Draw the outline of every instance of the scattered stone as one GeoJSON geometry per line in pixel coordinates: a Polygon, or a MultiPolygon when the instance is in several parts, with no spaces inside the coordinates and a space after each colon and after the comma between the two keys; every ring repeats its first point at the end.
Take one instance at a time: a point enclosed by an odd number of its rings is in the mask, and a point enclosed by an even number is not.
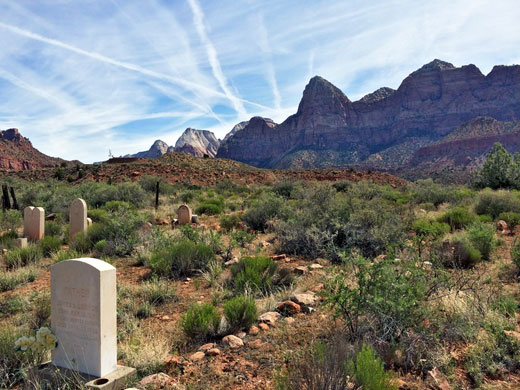
{"type": "Polygon", "coordinates": [[[266,312],[259,317],[259,321],[263,323],[266,323],[272,326],[274,326],[276,321],[281,317],[280,313],[276,312],[266,312]]]}
{"type": "Polygon", "coordinates": [[[185,225],[192,222],[192,210],[185,203],[178,208],[177,212],[179,225],[185,225]]]}
{"type": "Polygon", "coordinates": [[[225,336],[222,340],[223,343],[233,349],[236,349],[242,347],[244,344],[242,340],[236,336],[232,335],[227,335],[229,336],[225,336]]]}
{"type": "Polygon", "coordinates": [[[497,225],[497,230],[503,232],[504,232],[508,230],[508,226],[506,222],[503,220],[499,220],[496,225],[497,225]]]}
{"type": "Polygon", "coordinates": [[[280,260],[284,260],[287,256],[284,254],[280,254],[278,255],[274,255],[270,256],[272,260],[276,261],[280,260]]]}
{"type": "Polygon", "coordinates": [[[253,336],[258,334],[259,333],[259,329],[258,327],[253,325],[253,326],[250,327],[248,331],[248,334],[253,336]]]}
{"type": "Polygon", "coordinates": [[[297,275],[302,275],[307,274],[308,270],[309,269],[305,266],[299,266],[294,269],[294,273],[299,274],[297,275]]]}
{"type": "Polygon", "coordinates": [[[194,214],[193,213],[191,220],[191,222],[195,224],[199,224],[199,216],[194,214]]]}
{"type": "Polygon", "coordinates": [[[235,335],[241,339],[244,339],[246,337],[246,333],[242,331],[239,332],[235,334],[235,335]]]}
{"type": "Polygon", "coordinates": [[[205,357],[205,353],[202,351],[198,351],[189,356],[189,360],[193,362],[196,362],[201,360],[205,357]]]}
{"type": "Polygon", "coordinates": [[[291,324],[296,321],[295,320],[293,317],[292,317],[287,317],[286,316],[285,321],[287,324],[291,324]]]}
{"type": "Polygon", "coordinates": [[[316,264],[312,264],[308,267],[312,270],[318,270],[323,269],[323,266],[321,264],[315,263],[316,264]]]}
{"type": "Polygon", "coordinates": [[[324,286],[323,282],[318,284],[312,289],[313,292],[317,292],[323,290],[324,286]]]}
{"type": "Polygon", "coordinates": [[[265,331],[269,330],[269,326],[265,323],[260,323],[258,326],[260,329],[265,331]]]}
{"type": "Polygon", "coordinates": [[[16,248],[25,248],[28,246],[28,242],[27,238],[15,238],[13,242],[13,246],[16,248]]]}
{"type": "Polygon", "coordinates": [[[50,214],[46,217],[47,222],[48,221],[54,221],[56,219],[57,215],[54,213],[52,213],[50,214]]]}
{"type": "Polygon", "coordinates": [[[164,373],[156,373],[158,374],[154,374],[144,377],[139,383],[140,386],[159,386],[164,387],[169,384],[170,381],[171,383],[171,377],[164,373]]]}
{"type": "Polygon", "coordinates": [[[235,264],[239,262],[239,260],[236,256],[234,257],[230,260],[224,263],[227,266],[231,266],[229,265],[235,264]]]}
{"type": "Polygon", "coordinates": [[[165,315],[161,317],[161,320],[166,321],[170,320],[170,317],[167,315],[165,315]]]}
{"type": "Polygon", "coordinates": [[[220,349],[216,348],[212,348],[208,350],[207,353],[210,356],[216,356],[221,354],[221,353],[220,349]]]}
{"type": "Polygon", "coordinates": [[[180,366],[182,363],[181,357],[180,357],[176,355],[170,355],[165,359],[164,364],[166,366],[180,366]]]}
{"type": "Polygon", "coordinates": [[[301,312],[302,310],[302,313],[306,314],[310,314],[314,312],[316,310],[312,307],[308,306],[303,306],[301,312]]]}
{"type": "Polygon", "coordinates": [[[265,241],[261,241],[259,244],[260,247],[263,248],[269,247],[272,244],[269,244],[269,243],[265,241]]]}
{"type": "Polygon", "coordinates": [[[311,306],[315,305],[318,299],[315,295],[306,293],[301,293],[303,294],[296,294],[290,298],[292,301],[302,306],[311,306]]]}
{"type": "Polygon", "coordinates": [[[199,351],[201,351],[205,352],[215,347],[215,344],[213,343],[209,343],[202,345],[199,349],[199,351]]]}
{"type": "Polygon", "coordinates": [[[450,390],[451,386],[448,380],[445,375],[440,372],[436,366],[433,370],[429,371],[427,375],[426,382],[430,387],[436,390],[450,390]]]}
{"type": "Polygon", "coordinates": [[[265,345],[265,343],[260,339],[256,339],[247,343],[247,345],[251,348],[255,349],[259,349],[265,345]]]}
{"type": "Polygon", "coordinates": [[[292,301],[283,301],[285,302],[281,302],[277,307],[277,311],[278,310],[281,312],[286,314],[293,315],[300,313],[301,309],[300,305],[292,301]]]}
{"type": "Polygon", "coordinates": [[[515,331],[511,330],[505,330],[504,332],[507,336],[515,338],[519,341],[520,341],[520,332],[515,331]]]}
{"type": "Polygon", "coordinates": [[[2,254],[4,254],[8,253],[8,249],[4,248],[2,248],[2,254]]]}

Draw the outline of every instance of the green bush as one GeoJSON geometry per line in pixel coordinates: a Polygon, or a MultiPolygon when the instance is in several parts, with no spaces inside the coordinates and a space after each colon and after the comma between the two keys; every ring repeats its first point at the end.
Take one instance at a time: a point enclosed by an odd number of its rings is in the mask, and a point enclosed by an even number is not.
{"type": "Polygon", "coordinates": [[[205,271],[210,263],[215,260],[215,255],[211,248],[204,244],[198,244],[188,240],[184,240],[161,250],[156,251],[151,255],[150,262],[150,266],[155,274],[159,276],[164,276],[172,278],[177,278],[191,275],[196,272],[205,271]]]}
{"type": "Polygon", "coordinates": [[[153,306],[159,306],[176,299],[175,289],[169,286],[168,282],[157,278],[153,278],[153,279],[147,282],[141,287],[140,294],[144,299],[148,303],[153,306]]]}
{"type": "Polygon", "coordinates": [[[483,223],[489,223],[493,222],[493,217],[491,215],[485,214],[481,214],[483,215],[478,215],[478,220],[483,223]]]}
{"type": "Polygon", "coordinates": [[[110,213],[117,212],[134,210],[135,208],[130,202],[126,201],[117,200],[113,200],[105,203],[101,208],[101,209],[106,211],[110,213]]]}
{"type": "Polygon", "coordinates": [[[499,213],[498,220],[504,220],[508,225],[508,226],[512,233],[514,233],[515,227],[520,224],[520,213],[514,212],[504,212],[500,214],[499,213]]]}
{"type": "Polygon", "coordinates": [[[109,219],[110,218],[108,212],[104,209],[89,209],[88,212],[88,217],[92,219],[93,222],[106,223],[109,219]]]}
{"type": "Polygon", "coordinates": [[[424,219],[420,219],[413,222],[412,228],[418,236],[425,237],[431,237],[436,238],[441,237],[445,234],[449,232],[450,228],[451,227],[447,224],[424,219]]]}
{"type": "Polygon", "coordinates": [[[52,254],[52,259],[54,263],[72,259],[80,258],[82,257],[82,253],[69,249],[68,250],[62,249],[52,254]]]}
{"type": "Polygon", "coordinates": [[[472,244],[466,235],[457,235],[452,239],[451,244],[453,247],[453,257],[450,262],[444,264],[449,267],[471,268],[481,261],[482,257],[481,253],[478,249],[474,248],[472,244]]]}
{"type": "Polygon", "coordinates": [[[61,224],[55,221],[46,221],[45,224],[45,237],[50,236],[61,237],[62,233],[63,233],[63,229],[61,224]]]}
{"type": "Polygon", "coordinates": [[[135,314],[137,318],[142,319],[150,317],[154,313],[154,309],[152,305],[148,302],[142,302],[138,307],[135,314]]]}
{"type": "Polygon", "coordinates": [[[254,298],[244,295],[235,297],[224,303],[223,309],[224,311],[224,316],[227,322],[230,331],[235,331],[248,328],[256,322],[258,317],[256,304],[254,298]]]}
{"type": "Polygon", "coordinates": [[[518,174],[519,168],[516,160],[498,141],[487,156],[476,178],[476,185],[483,188],[488,187],[493,189],[506,188],[518,188],[520,184],[518,174]]]}
{"type": "Polygon", "coordinates": [[[491,215],[493,219],[496,219],[501,213],[510,212],[520,213],[520,198],[518,193],[504,190],[493,191],[489,190],[485,190],[479,193],[475,209],[476,213],[480,215],[485,214],[491,215]]]}
{"type": "Polygon", "coordinates": [[[39,246],[34,244],[31,244],[24,248],[15,248],[11,250],[4,255],[4,262],[7,268],[16,268],[25,266],[34,263],[38,261],[43,257],[42,252],[39,246]]]}
{"type": "Polygon", "coordinates": [[[59,237],[53,236],[44,236],[38,243],[44,257],[48,257],[49,256],[53,253],[58,251],[61,247],[61,240],[59,237]]]}
{"type": "Polygon", "coordinates": [[[393,383],[391,375],[385,371],[383,363],[370,346],[363,344],[362,349],[356,354],[355,363],[351,365],[353,378],[356,384],[366,390],[388,390],[397,389],[397,386],[393,383]]]}
{"type": "Polygon", "coordinates": [[[206,214],[207,215],[217,215],[222,213],[222,207],[217,204],[212,203],[208,202],[203,202],[195,209],[195,213],[198,215],[206,214]]]}
{"type": "Polygon", "coordinates": [[[20,270],[9,271],[5,271],[0,273],[0,292],[12,290],[20,285],[32,282],[36,280],[37,274],[35,270],[31,269],[18,269],[20,270]]]}
{"type": "Polygon", "coordinates": [[[469,212],[466,208],[460,207],[456,207],[447,211],[442,215],[438,218],[438,222],[447,223],[450,227],[452,231],[457,229],[461,229],[466,227],[472,223],[476,218],[474,215],[469,212]]]}
{"type": "Polygon", "coordinates": [[[520,241],[515,240],[514,244],[512,245],[511,252],[511,257],[513,262],[518,268],[520,271],[520,241]]]}
{"type": "Polygon", "coordinates": [[[221,227],[227,231],[230,231],[237,227],[241,220],[241,218],[239,214],[234,214],[230,215],[223,215],[219,220],[221,227]]]}
{"type": "Polygon", "coordinates": [[[480,222],[476,222],[468,227],[467,232],[468,238],[471,245],[481,253],[482,259],[486,260],[490,260],[490,255],[492,251],[496,245],[495,233],[495,229],[492,225],[488,225],[484,223],[480,222]]]}
{"type": "Polygon", "coordinates": [[[204,304],[192,304],[188,309],[181,317],[180,322],[180,326],[185,335],[192,339],[204,340],[215,336],[218,332],[221,319],[220,313],[218,311],[211,303],[206,303],[204,304]]]}
{"type": "Polygon", "coordinates": [[[16,231],[23,223],[23,219],[20,211],[16,210],[6,210],[2,213],[0,213],[0,231],[16,231]]]}
{"type": "Polygon", "coordinates": [[[242,220],[251,228],[258,231],[266,231],[268,221],[275,217],[280,211],[283,205],[283,201],[278,197],[272,195],[268,196],[265,196],[255,201],[249,209],[245,213],[242,220]]]}
{"type": "Polygon", "coordinates": [[[239,263],[234,264],[231,266],[232,284],[237,292],[245,292],[249,290],[256,292],[260,291],[264,293],[270,293],[275,285],[275,278],[277,274],[278,266],[270,257],[257,256],[259,257],[247,257],[240,259],[239,263]]]}
{"type": "Polygon", "coordinates": [[[69,244],[70,249],[77,252],[84,254],[86,254],[90,252],[93,247],[93,245],[91,241],[88,237],[88,235],[84,235],[81,231],[74,236],[69,244]]]}

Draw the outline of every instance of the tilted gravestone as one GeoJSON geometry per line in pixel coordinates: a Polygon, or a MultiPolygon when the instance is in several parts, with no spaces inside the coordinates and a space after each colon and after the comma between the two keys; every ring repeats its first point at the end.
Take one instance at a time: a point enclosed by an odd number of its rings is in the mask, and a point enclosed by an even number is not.
{"type": "Polygon", "coordinates": [[[24,209],[24,236],[31,240],[36,241],[40,240],[44,237],[45,227],[45,213],[43,208],[38,207],[29,206],[24,209]]]}
{"type": "Polygon", "coordinates": [[[192,211],[189,206],[188,206],[184,204],[179,207],[177,211],[178,217],[178,221],[179,225],[185,225],[192,222],[192,211]]]}
{"type": "Polygon", "coordinates": [[[58,346],[52,353],[52,361],[54,365],[72,369],[88,375],[102,377],[116,370],[117,366],[116,281],[116,269],[108,263],[97,259],[81,258],[59,262],[51,267],[51,323],[53,331],[58,340],[58,346]]]}
{"type": "Polygon", "coordinates": [[[69,235],[70,241],[79,233],[86,235],[87,231],[87,206],[85,201],[80,198],[76,198],[71,204],[70,209],[69,220],[70,226],[69,235]]]}

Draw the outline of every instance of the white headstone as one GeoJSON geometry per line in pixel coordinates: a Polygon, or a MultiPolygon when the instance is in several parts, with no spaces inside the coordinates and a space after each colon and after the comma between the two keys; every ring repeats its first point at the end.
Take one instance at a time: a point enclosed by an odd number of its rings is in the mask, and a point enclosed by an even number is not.
{"type": "Polygon", "coordinates": [[[24,236],[31,240],[36,241],[40,240],[44,237],[45,227],[45,213],[43,208],[39,207],[28,206],[24,210],[24,236]]]}
{"type": "Polygon", "coordinates": [[[181,225],[185,225],[192,222],[192,213],[191,209],[186,205],[184,204],[179,207],[177,212],[178,216],[178,223],[181,225]]]}
{"type": "Polygon", "coordinates": [[[14,247],[17,248],[25,248],[28,246],[28,242],[26,237],[22,238],[18,238],[14,239],[13,244],[14,247]]]}
{"type": "Polygon", "coordinates": [[[89,258],[81,258],[59,262],[51,267],[51,321],[52,329],[58,341],[58,347],[52,351],[52,363],[57,366],[73,369],[82,373],[98,377],[103,377],[117,369],[117,324],[116,312],[117,308],[116,277],[116,269],[111,265],[101,260],[89,258]]]}
{"type": "Polygon", "coordinates": [[[70,210],[69,220],[70,224],[69,236],[71,241],[79,232],[86,235],[87,231],[87,206],[85,201],[81,198],[77,198],[71,203],[70,210]]]}

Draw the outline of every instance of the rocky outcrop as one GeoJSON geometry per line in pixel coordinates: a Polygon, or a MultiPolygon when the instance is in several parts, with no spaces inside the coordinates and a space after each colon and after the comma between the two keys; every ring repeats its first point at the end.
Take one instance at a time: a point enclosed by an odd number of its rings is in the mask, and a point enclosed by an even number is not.
{"type": "Polygon", "coordinates": [[[387,87],[383,87],[371,93],[366,95],[362,98],[361,97],[360,102],[367,103],[372,103],[385,99],[393,94],[395,91],[394,89],[387,87]]]}
{"type": "Polygon", "coordinates": [[[139,153],[124,156],[124,157],[137,158],[158,158],[167,153],[169,146],[165,142],[160,140],[156,140],[153,144],[148,151],[138,152],[139,153]]]}
{"type": "Polygon", "coordinates": [[[344,167],[354,164],[370,166],[374,156],[381,156],[380,167],[385,168],[385,156],[393,154],[385,152],[395,150],[399,155],[401,164],[406,165],[419,148],[438,141],[466,122],[478,116],[488,116],[501,121],[520,120],[520,66],[497,66],[485,77],[475,65],[456,67],[446,62],[435,60],[409,75],[394,92],[384,89],[355,102],[350,101],[339,89],[319,76],[313,77],[305,88],[297,113],[289,117],[280,125],[261,118],[252,118],[244,128],[229,137],[219,150],[217,157],[229,158],[260,167],[281,168],[344,167]]]}
{"type": "Polygon", "coordinates": [[[222,141],[222,143],[226,142],[229,138],[239,131],[244,129],[249,123],[249,121],[242,121],[234,126],[232,129],[225,137],[222,141]]]}
{"type": "Polygon", "coordinates": [[[186,153],[199,157],[206,155],[214,158],[220,145],[220,141],[218,140],[213,132],[206,130],[199,130],[191,128],[187,128],[177,141],[173,150],[173,151],[186,153]]]}
{"type": "MultiPolygon", "coordinates": [[[[70,163],[62,159],[51,157],[44,154],[37,150],[27,138],[22,136],[16,128],[0,131],[0,169],[9,170],[27,170],[39,168],[49,168],[56,167],[64,163],[70,163]]],[[[73,163],[79,163],[79,161],[74,161],[73,163]]]]}
{"type": "Polygon", "coordinates": [[[161,140],[156,140],[149,150],[124,156],[130,158],[150,158],[154,159],[162,156],[167,153],[171,153],[176,152],[188,154],[198,157],[203,157],[207,155],[215,158],[220,142],[212,132],[207,130],[198,130],[190,128],[187,128],[179,138],[174,146],[170,146],[161,140]]]}

